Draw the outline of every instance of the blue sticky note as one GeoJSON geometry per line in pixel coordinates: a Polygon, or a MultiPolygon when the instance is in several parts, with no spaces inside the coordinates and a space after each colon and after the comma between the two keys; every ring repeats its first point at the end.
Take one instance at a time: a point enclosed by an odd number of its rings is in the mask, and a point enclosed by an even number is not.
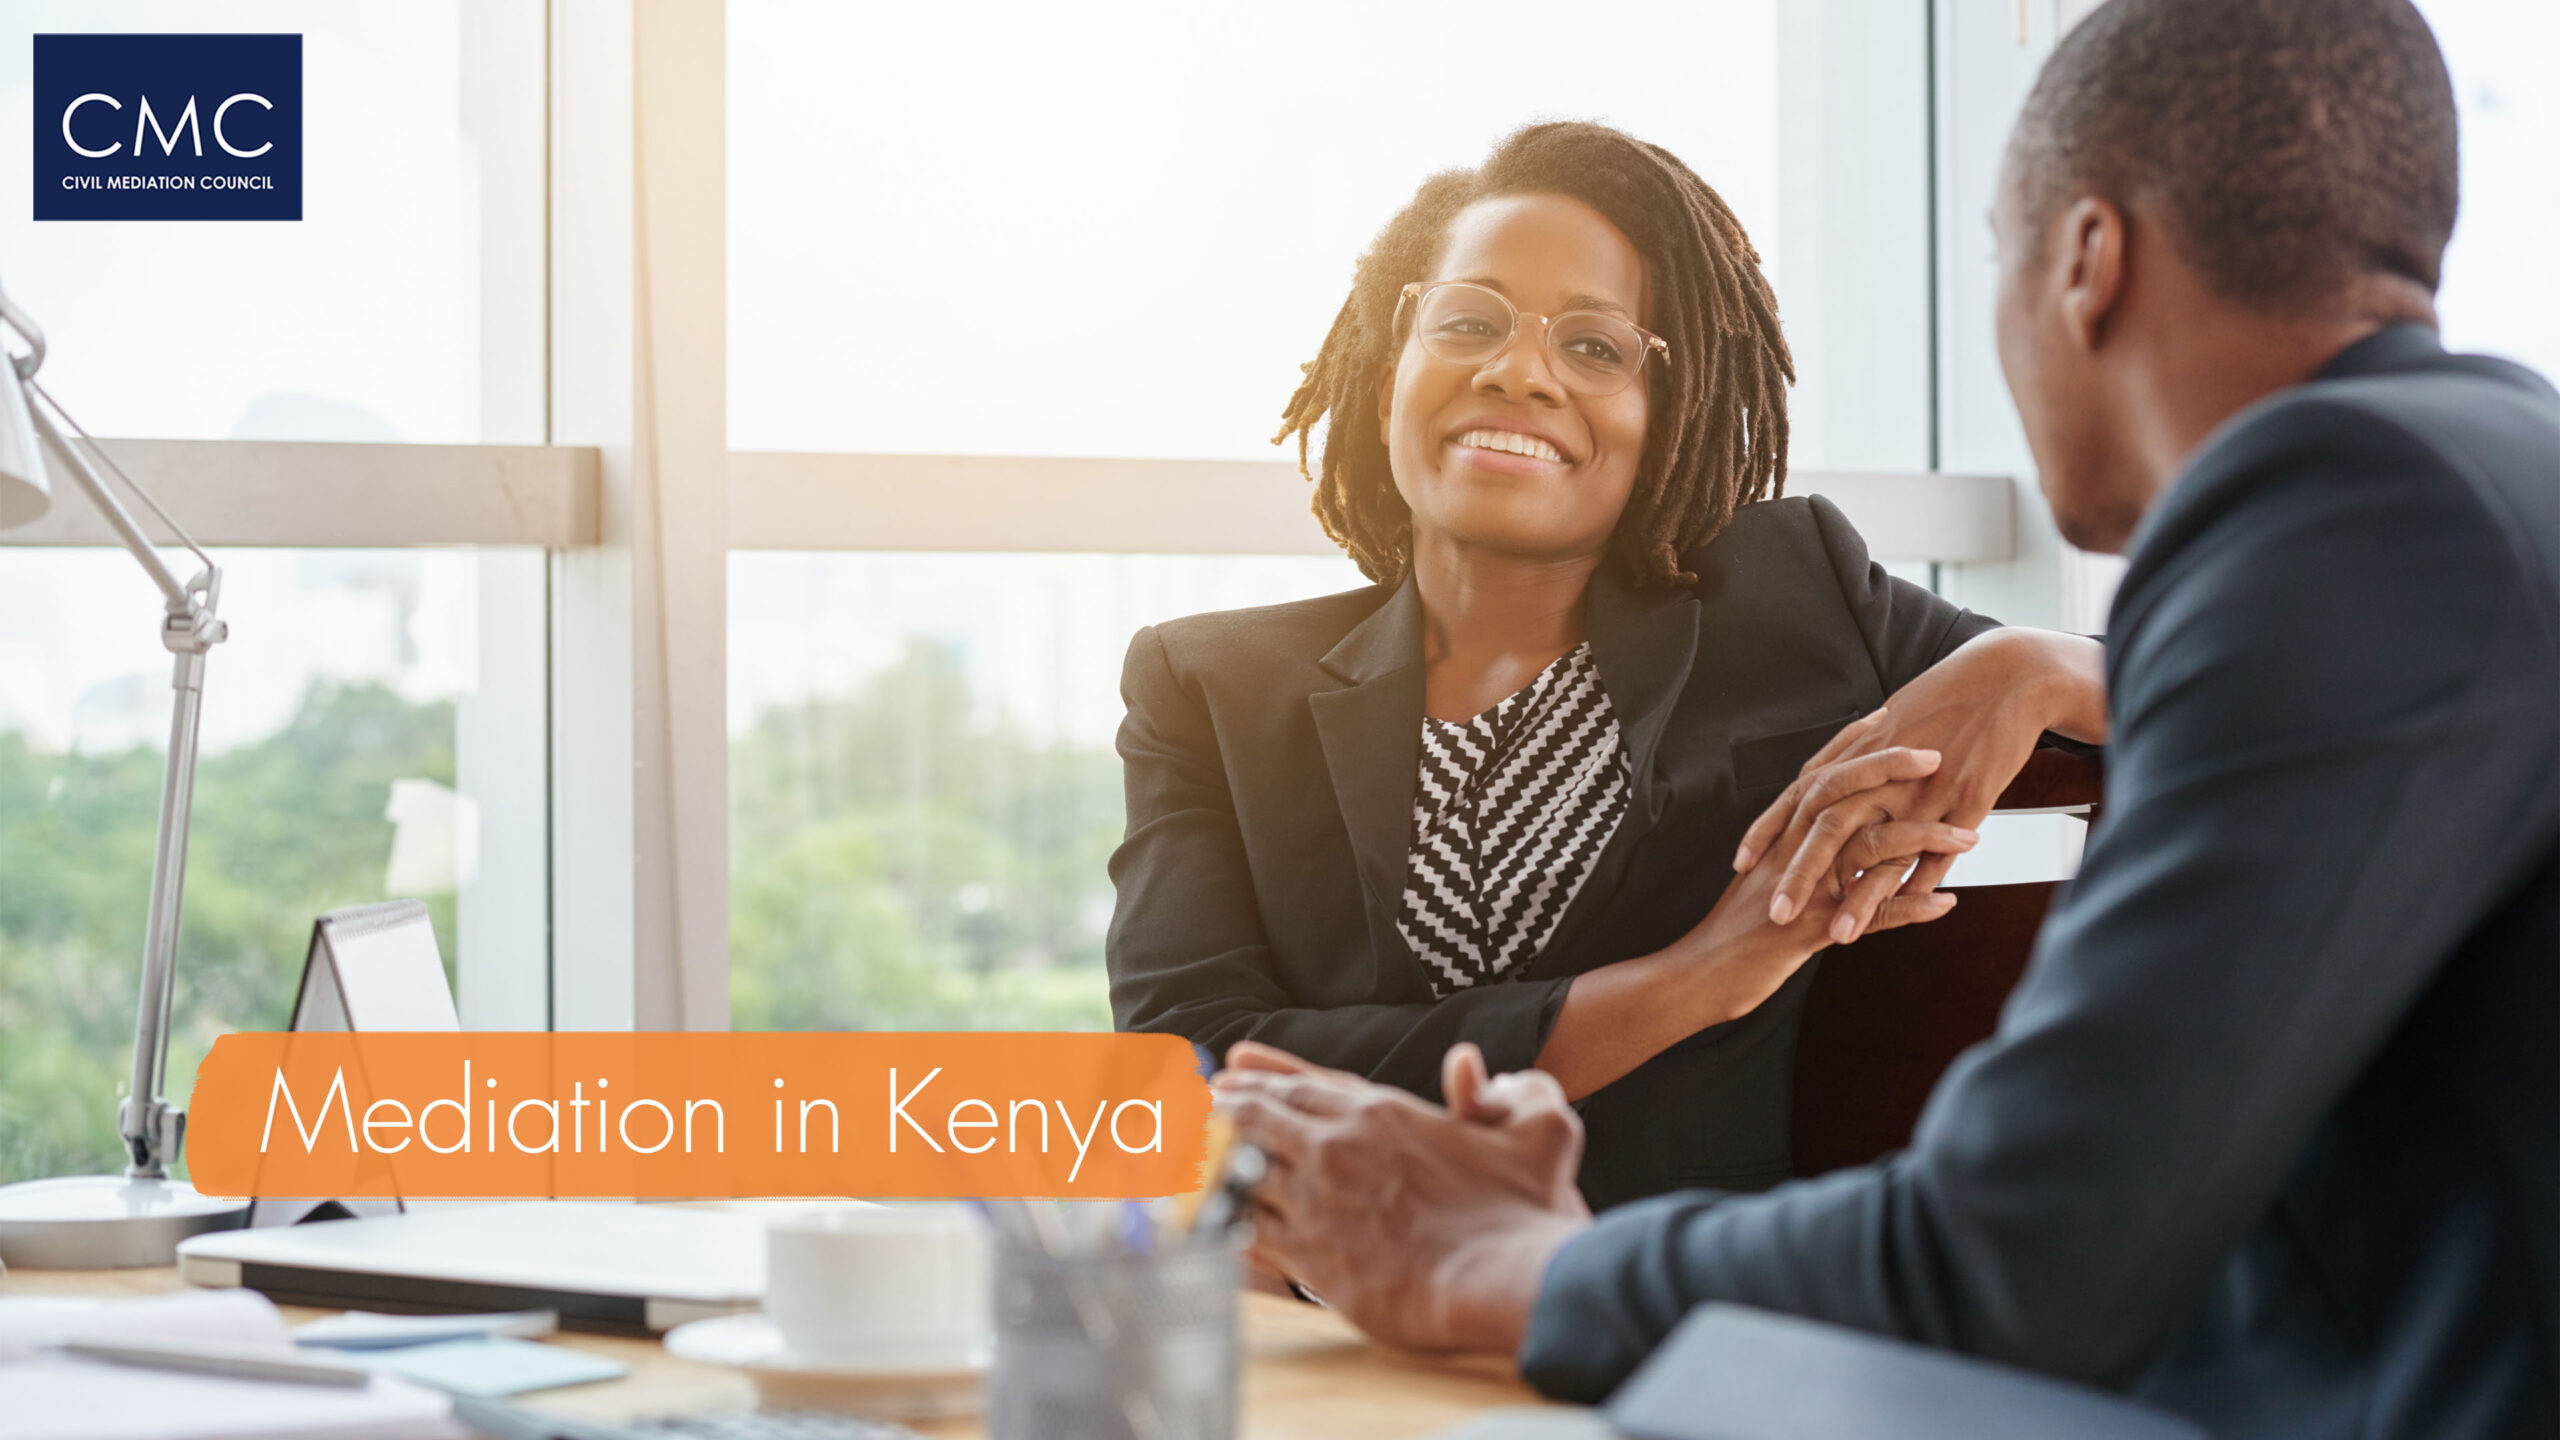
{"type": "Polygon", "coordinates": [[[622,1363],[563,1347],[503,1337],[451,1341],[353,1354],[346,1357],[366,1367],[457,1394],[492,1398],[622,1377],[628,1370],[622,1363]]]}

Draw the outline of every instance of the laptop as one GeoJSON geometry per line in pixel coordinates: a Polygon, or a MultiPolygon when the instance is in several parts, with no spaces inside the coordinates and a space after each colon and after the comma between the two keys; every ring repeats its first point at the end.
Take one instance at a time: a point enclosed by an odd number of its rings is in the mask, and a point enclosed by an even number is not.
{"type": "Polygon", "coordinates": [[[682,1206],[573,1201],[515,1201],[413,1210],[407,1213],[208,1234],[189,1239],[178,1247],[179,1277],[193,1286],[253,1288],[282,1303],[396,1312],[556,1310],[564,1327],[651,1335],[693,1320],[755,1309],[765,1290],[765,1226],[757,1214],[682,1206]]]}

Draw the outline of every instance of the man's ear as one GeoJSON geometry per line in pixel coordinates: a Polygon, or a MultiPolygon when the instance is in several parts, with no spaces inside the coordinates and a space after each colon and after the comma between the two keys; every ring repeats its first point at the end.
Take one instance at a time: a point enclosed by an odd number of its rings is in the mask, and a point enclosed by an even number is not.
{"type": "Polygon", "coordinates": [[[2062,295],[2061,314],[2069,337],[2084,351],[2094,351],[2104,342],[2110,321],[2121,300],[2125,286],[2128,231],[2125,213],[2111,200],[2085,196],[2066,207],[2056,221],[2052,249],[2062,295]]]}

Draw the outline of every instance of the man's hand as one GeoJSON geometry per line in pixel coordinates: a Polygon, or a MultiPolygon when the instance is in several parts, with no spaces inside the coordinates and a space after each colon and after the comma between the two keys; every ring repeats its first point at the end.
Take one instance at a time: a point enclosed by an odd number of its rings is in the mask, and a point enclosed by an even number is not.
{"type": "Polygon", "coordinates": [[[1869,931],[1890,898],[1914,899],[1931,893],[1955,857],[1912,846],[1906,826],[1936,823],[1976,829],[2048,729],[2096,743],[2105,740],[2102,648],[2082,637],[2028,630],[1998,630],[1972,640],[1892,695],[1883,708],[1846,728],[1807,762],[1799,776],[1753,824],[1736,853],[1735,870],[1748,875],[1765,857],[1786,852],[1780,838],[1801,828],[1805,836],[1777,881],[1769,910],[1773,922],[1786,925],[1823,900],[1838,899],[1827,934],[1832,943],[1846,943],[1869,931]],[[1917,756],[1937,757],[1927,771],[1915,774],[1917,756]]]}
{"type": "Polygon", "coordinates": [[[1353,1075],[1315,1067],[1264,1046],[1241,1041],[1212,1083],[1242,1138],[1259,1146],[1272,1161],[1255,1209],[1257,1253],[1314,1291],[1366,1332],[1388,1343],[1419,1350],[1516,1351],[1548,1260],[1591,1219],[1575,1185],[1583,1129],[1553,1078],[1532,1070],[1487,1079],[1481,1054],[1470,1044],[1455,1046],[1444,1064],[1443,1087],[1457,1114],[1353,1075]]]}

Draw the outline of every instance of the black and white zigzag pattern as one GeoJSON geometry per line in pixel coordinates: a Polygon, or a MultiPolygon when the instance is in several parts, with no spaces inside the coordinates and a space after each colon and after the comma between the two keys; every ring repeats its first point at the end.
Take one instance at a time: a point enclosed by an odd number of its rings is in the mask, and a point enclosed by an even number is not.
{"type": "Polygon", "coordinates": [[[1628,768],[1614,714],[1586,642],[1553,663],[1525,688],[1463,725],[1425,717],[1415,808],[1415,839],[1397,925],[1406,942],[1430,965],[1435,988],[1442,996],[1500,976],[1540,952],[1619,824],[1626,807],[1628,768]]]}

